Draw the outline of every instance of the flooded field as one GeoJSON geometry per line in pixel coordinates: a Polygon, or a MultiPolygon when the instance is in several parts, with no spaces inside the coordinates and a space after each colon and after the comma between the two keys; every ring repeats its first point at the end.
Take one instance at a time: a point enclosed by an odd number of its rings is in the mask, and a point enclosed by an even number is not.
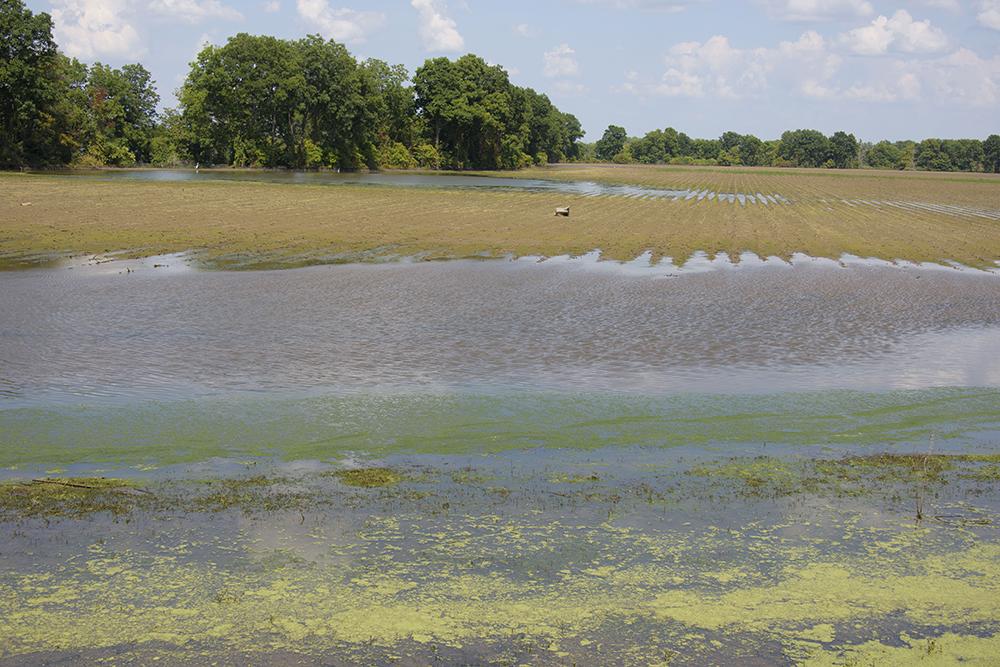
{"type": "MultiPolygon", "coordinates": [[[[520,178],[501,175],[465,175],[398,173],[354,173],[216,169],[200,171],[188,169],[123,169],[119,170],[77,170],[57,173],[64,176],[103,181],[162,183],[254,182],[293,185],[362,185],[410,188],[445,188],[451,190],[483,189],[501,192],[557,193],[594,198],[612,198],[681,201],[699,203],[726,203],[741,206],[778,206],[795,204],[795,200],[777,192],[755,190],[752,183],[741,183],[741,189],[736,191],[718,191],[716,187],[704,187],[697,175],[689,178],[692,185],[684,186],[682,181],[671,187],[657,187],[650,185],[617,184],[591,180],[567,180],[564,176],[574,174],[573,170],[541,171],[542,178],[520,178]]],[[[868,207],[878,210],[893,208],[913,212],[927,212],[956,216],[1000,220],[1000,200],[988,203],[986,207],[937,203],[925,197],[923,201],[831,197],[794,190],[801,203],[836,204],[853,208],[868,207]]],[[[614,170],[606,170],[597,177],[614,177],[614,170]]]]}
{"type": "Polygon", "coordinates": [[[694,260],[682,266],[576,258],[365,264],[247,272],[200,271],[186,255],[101,263],[79,258],[56,267],[0,274],[0,664],[219,664],[768,665],[995,664],[1000,636],[1000,277],[990,272],[867,262],[694,260]]]}
{"type": "Polygon", "coordinates": [[[582,255],[598,250],[607,258],[626,262],[647,253],[655,263],[667,257],[679,266],[703,253],[739,258],[746,253],[789,260],[797,253],[836,260],[846,255],[890,261],[956,263],[981,269],[996,269],[1000,256],[1000,179],[989,175],[951,175],[880,172],[836,173],[830,170],[717,170],[605,167],[533,170],[512,179],[500,175],[350,174],[249,171],[113,171],[92,173],[0,175],[0,267],[36,266],[79,254],[101,255],[117,251],[133,258],[189,251],[200,265],[218,268],[278,268],[391,260],[582,255]],[[571,217],[554,217],[556,207],[570,207],[571,217]]]}

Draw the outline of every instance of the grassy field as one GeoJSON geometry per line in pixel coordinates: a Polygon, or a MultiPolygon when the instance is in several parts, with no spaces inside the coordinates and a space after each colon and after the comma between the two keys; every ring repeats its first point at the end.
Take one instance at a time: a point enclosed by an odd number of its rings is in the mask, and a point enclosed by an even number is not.
{"type": "Polygon", "coordinates": [[[28,265],[58,255],[123,251],[134,256],[193,250],[208,264],[223,267],[286,266],[387,256],[449,257],[578,254],[601,248],[607,258],[630,259],[648,250],[657,258],[667,256],[680,263],[696,251],[788,256],[796,252],[835,258],[843,254],[918,261],[955,261],[974,266],[992,266],[1000,257],[1000,179],[988,175],[664,167],[580,166],[528,170],[509,175],[564,180],[591,180],[725,193],[778,195],[791,203],[772,204],[729,202],[707,197],[684,200],[599,197],[553,193],[452,190],[361,186],[321,186],[234,182],[163,183],[109,182],[45,175],[0,174],[0,265],[28,265]],[[554,207],[571,206],[572,218],[554,218],[554,207]]]}

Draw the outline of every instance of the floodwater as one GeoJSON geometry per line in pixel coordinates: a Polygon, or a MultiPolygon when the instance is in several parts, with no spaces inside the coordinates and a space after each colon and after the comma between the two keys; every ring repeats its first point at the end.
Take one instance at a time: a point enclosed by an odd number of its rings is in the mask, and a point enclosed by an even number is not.
{"type": "MultiPolygon", "coordinates": [[[[589,197],[694,201],[699,204],[723,203],[741,206],[776,206],[793,205],[796,201],[780,193],[752,191],[742,192],[719,192],[707,189],[676,188],[670,189],[600,183],[592,181],[576,181],[494,177],[473,175],[396,173],[392,172],[362,173],[312,172],[277,170],[234,170],[214,169],[199,171],[188,169],[122,169],[118,170],[75,170],[50,172],[72,177],[99,180],[122,180],[152,182],[231,181],[310,185],[359,185],[414,188],[479,189],[531,192],[556,192],[589,197]]],[[[841,199],[835,201],[848,206],[882,210],[894,208],[920,213],[932,212],[952,216],[993,220],[1000,220],[1000,209],[953,205],[922,201],[841,199]]]]}
{"type": "Polygon", "coordinates": [[[607,263],[578,266],[571,262],[494,261],[330,266],[260,272],[206,272],[184,269],[183,259],[173,258],[160,267],[119,274],[121,266],[0,273],[0,406],[26,406],[91,397],[129,399],[180,398],[237,391],[339,393],[373,389],[402,391],[567,390],[583,391],[753,393],[831,389],[876,390],[946,387],[1000,387],[1000,277],[980,272],[851,266],[843,269],[810,266],[709,271],[672,277],[638,277],[607,263]]]}
{"type": "Polygon", "coordinates": [[[1000,275],[983,271],[846,262],[743,262],[738,269],[705,262],[683,269],[577,260],[410,262],[242,272],[201,271],[179,256],[0,273],[0,664],[503,664],[576,665],[853,664],[995,664],[1000,635],[1000,275]],[[102,494],[57,485],[60,478],[119,476],[133,486],[102,494]],[[369,488],[352,486],[343,472],[376,467],[389,477],[369,488]],[[23,504],[24,495],[48,488],[63,494],[23,504]]]}
{"type": "Polygon", "coordinates": [[[77,170],[52,172],[61,175],[100,180],[155,182],[192,182],[221,181],[258,182],[296,185],[365,185],[414,188],[479,189],[511,190],[535,192],[551,192],[595,196],[649,196],[661,198],[685,198],[694,191],[646,188],[627,185],[610,185],[589,181],[552,181],[541,179],[511,178],[470,175],[397,173],[393,172],[352,172],[265,170],[230,170],[214,169],[198,171],[187,169],[140,169],[136,170],[77,170]]]}

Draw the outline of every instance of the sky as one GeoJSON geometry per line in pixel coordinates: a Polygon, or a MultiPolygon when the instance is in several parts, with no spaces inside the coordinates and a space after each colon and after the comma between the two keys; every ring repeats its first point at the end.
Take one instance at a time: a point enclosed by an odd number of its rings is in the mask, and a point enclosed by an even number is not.
{"type": "Polygon", "coordinates": [[[592,142],[612,123],[624,126],[632,137],[670,126],[696,137],[716,137],[729,130],[775,139],[786,129],[813,128],[829,133],[844,129],[866,140],[977,137],[1000,132],[1000,0],[745,0],[266,0],[26,0],[29,9],[51,13],[62,52],[88,62],[99,61],[116,66],[140,61],[152,72],[165,107],[173,106],[191,60],[205,43],[220,44],[239,32],[294,38],[316,33],[346,44],[355,56],[404,64],[411,73],[427,58],[475,53],[506,68],[513,82],[546,93],[561,110],[576,114],[592,142]]]}

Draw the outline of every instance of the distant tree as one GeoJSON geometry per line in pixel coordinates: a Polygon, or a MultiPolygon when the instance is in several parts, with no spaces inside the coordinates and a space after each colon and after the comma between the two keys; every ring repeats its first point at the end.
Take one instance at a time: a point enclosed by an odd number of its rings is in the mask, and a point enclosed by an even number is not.
{"type": "Polygon", "coordinates": [[[954,169],[961,171],[979,171],[983,170],[984,156],[983,142],[976,139],[960,139],[956,140],[943,140],[942,147],[947,154],[954,169]]]}
{"type": "Polygon", "coordinates": [[[865,161],[867,165],[877,169],[905,169],[905,164],[902,151],[894,144],[888,141],[880,141],[868,149],[865,156],[865,161]]]}
{"type": "Polygon", "coordinates": [[[795,166],[804,167],[818,167],[824,165],[830,158],[830,141],[821,133],[815,130],[802,129],[804,130],[786,131],[782,136],[781,141],[780,156],[795,166]]]}
{"type": "Polygon", "coordinates": [[[858,142],[854,135],[839,131],[830,138],[829,158],[837,168],[844,169],[857,166],[857,159],[859,148],[858,142]]]}
{"type": "Polygon", "coordinates": [[[624,128],[620,126],[610,125],[605,131],[601,139],[597,141],[595,148],[595,156],[600,160],[611,160],[623,150],[627,136],[627,134],[624,128]]]}
{"type": "Polygon", "coordinates": [[[721,136],[719,141],[722,151],[726,151],[733,152],[739,145],[743,138],[739,133],[728,131],[721,136]]]}
{"type": "Polygon", "coordinates": [[[926,170],[937,171],[950,171],[955,168],[948,153],[945,149],[944,142],[939,139],[925,139],[917,145],[915,155],[915,163],[917,168],[926,170]]]}
{"type": "Polygon", "coordinates": [[[983,144],[984,154],[984,162],[986,171],[994,173],[1000,173],[1000,135],[994,134],[989,136],[983,144]]]}
{"type": "Polygon", "coordinates": [[[631,154],[637,162],[648,164],[662,163],[666,160],[667,154],[665,147],[665,140],[664,133],[660,130],[653,130],[643,137],[632,142],[631,147],[631,154]]]}
{"type": "Polygon", "coordinates": [[[737,147],[740,163],[747,166],[760,166],[766,164],[766,151],[764,143],[755,136],[750,134],[741,136],[737,147]]]}
{"type": "Polygon", "coordinates": [[[560,114],[563,129],[562,138],[563,143],[562,148],[562,152],[565,158],[569,160],[577,160],[581,159],[581,145],[580,140],[585,136],[585,132],[576,116],[570,113],[564,112],[560,114]]]}
{"type": "Polygon", "coordinates": [[[716,160],[721,149],[721,145],[718,140],[698,139],[692,140],[692,157],[703,160],[716,160]]]}

